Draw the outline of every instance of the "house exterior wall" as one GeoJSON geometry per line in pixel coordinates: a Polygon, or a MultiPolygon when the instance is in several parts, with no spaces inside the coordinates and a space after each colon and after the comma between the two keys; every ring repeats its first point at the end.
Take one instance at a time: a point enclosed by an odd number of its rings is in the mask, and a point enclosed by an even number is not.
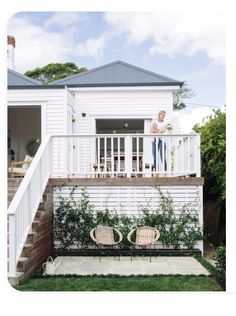
{"type": "Polygon", "coordinates": [[[91,134],[95,133],[95,119],[104,118],[135,118],[150,119],[154,118],[159,110],[166,110],[166,121],[168,122],[172,120],[172,114],[173,110],[172,108],[173,102],[172,91],[170,90],[149,89],[144,87],[139,87],[138,89],[126,88],[121,89],[110,88],[92,89],[94,88],[83,89],[79,89],[73,92],[75,97],[74,116],[75,120],[74,127],[74,134],[91,134]],[[86,113],[86,117],[82,117],[82,113],[86,113]]]}
{"type": "MultiPolygon", "coordinates": [[[[144,119],[144,132],[148,133],[152,119],[156,117],[159,110],[166,110],[166,122],[168,123],[172,121],[173,117],[173,91],[171,88],[161,87],[121,87],[117,88],[111,87],[109,88],[86,88],[75,89],[71,88],[70,90],[74,95],[74,113],[73,134],[96,134],[96,119],[136,119],[144,119]],[[87,115],[83,117],[82,112],[87,115]]],[[[81,152],[87,151],[87,157],[93,151],[94,143],[86,143],[86,148],[85,150],[83,142],[79,145],[82,146],[78,152],[80,164],[85,164],[84,160],[84,156],[81,152]]]]}
{"type": "Polygon", "coordinates": [[[42,106],[42,138],[47,134],[60,134],[67,133],[67,120],[65,119],[66,111],[66,94],[65,89],[9,89],[8,92],[8,106],[32,106],[42,106]]]}

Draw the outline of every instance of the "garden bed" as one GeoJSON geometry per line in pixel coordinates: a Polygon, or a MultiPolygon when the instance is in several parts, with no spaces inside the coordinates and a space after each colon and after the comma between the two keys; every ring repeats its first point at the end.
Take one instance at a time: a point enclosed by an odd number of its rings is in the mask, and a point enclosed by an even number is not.
{"type": "Polygon", "coordinates": [[[92,249],[76,249],[64,250],[58,249],[53,251],[52,256],[52,257],[63,256],[100,256],[98,255],[105,256],[130,256],[131,254],[134,256],[190,256],[201,256],[201,250],[199,249],[132,249],[134,250],[128,249],[121,249],[123,248],[115,249],[110,249],[106,248],[98,249],[94,248],[92,249]]]}

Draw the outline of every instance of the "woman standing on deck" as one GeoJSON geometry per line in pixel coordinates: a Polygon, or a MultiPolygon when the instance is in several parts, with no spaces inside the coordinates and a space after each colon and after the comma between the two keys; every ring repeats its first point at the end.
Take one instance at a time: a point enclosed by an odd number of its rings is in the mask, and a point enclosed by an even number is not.
{"type": "MultiPolygon", "coordinates": [[[[165,133],[167,128],[166,124],[164,121],[166,114],[167,113],[163,110],[162,110],[158,112],[157,118],[151,125],[150,129],[150,133],[153,134],[165,133]]],[[[162,163],[164,157],[164,171],[167,171],[166,152],[166,144],[160,137],[158,140],[158,151],[160,152],[160,156],[162,163]],[[164,152],[163,150],[164,148],[164,152]]],[[[157,154],[156,141],[157,138],[155,137],[152,142],[152,151],[154,162],[154,170],[158,171],[157,170],[157,163],[156,158],[157,154]]]]}

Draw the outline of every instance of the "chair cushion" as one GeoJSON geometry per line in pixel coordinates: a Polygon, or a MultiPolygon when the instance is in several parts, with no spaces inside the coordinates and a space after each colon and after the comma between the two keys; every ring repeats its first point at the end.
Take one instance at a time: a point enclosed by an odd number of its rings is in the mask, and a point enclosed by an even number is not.
{"type": "Polygon", "coordinates": [[[155,238],[156,233],[155,229],[154,229],[150,227],[139,227],[141,228],[137,228],[136,235],[136,242],[134,243],[141,245],[147,245],[152,244],[155,238]]]}
{"type": "Polygon", "coordinates": [[[100,225],[95,228],[95,237],[98,243],[106,245],[111,245],[115,243],[113,231],[113,228],[105,226],[100,225]]]}
{"type": "MultiPolygon", "coordinates": [[[[14,167],[13,169],[13,173],[25,174],[26,173],[26,169],[24,168],[18,168],[14,167]]],[[[8,168],[8,170],[11,174],[12,171],[12,168],[8,168]]]]}

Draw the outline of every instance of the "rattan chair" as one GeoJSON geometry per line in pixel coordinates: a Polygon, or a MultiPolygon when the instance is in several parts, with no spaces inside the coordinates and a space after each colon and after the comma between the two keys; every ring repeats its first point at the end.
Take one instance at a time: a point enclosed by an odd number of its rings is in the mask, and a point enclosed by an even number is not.
{"type": "MultiPolygon", "coordinates": [[[[160,235],[160,233],[156,228],[147,226],[142,226],[144,227],[137,227],[132,230],[132,232],[131,230],[127,236],[128,241],[134,245],[134,247],[137,246],[146,247],[150,246],[150,262],[151,260],[151,246],[155,244],[155,242],[159,239],[160,235]],[[131,241],[133,233],[135,236],[135,241],[131,241]]],[[[131,262],[132,260],[132,250],[131,252],[131,262]]]]}
{"type": "MultiPolygon", "coordinates": [[[[113,249],[113,246],[118,244],[122,241],[123,237],[120,231],[112,227],[99,225],[97,227],[92,229],[90,232],[90,236],[92,239],[92,240],[96,242],[97,247],[106,246],[111,246],[113,249]],[[118,239],[119,240],[116,240],[115,235],[117,235],[118,239]]],[[[99,251],[100,257],[100,262],[101,260],[101,251],[99,251]]]]}
{"type": "Polygon", "coordinates": [[[33,157],[26,155],[24,159],[24,161],[16,161],[18,162],[12,161],[11,163],[11,167],[9,167],[8,171],[10,174],[11,178],[16,177],[24,177],[27,170],[33,159],[33,157]]]}

